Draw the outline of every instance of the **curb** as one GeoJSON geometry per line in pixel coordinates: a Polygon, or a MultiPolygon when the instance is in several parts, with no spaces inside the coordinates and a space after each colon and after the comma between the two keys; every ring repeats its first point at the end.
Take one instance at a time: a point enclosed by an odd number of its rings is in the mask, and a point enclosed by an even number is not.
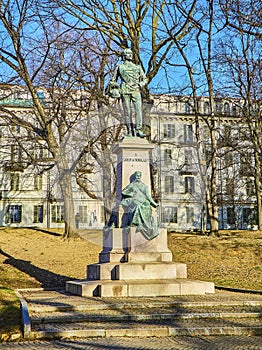
{"type": "Polygon", "coordinates": [[[27,339],[28,338],[30,337],[31,329],[31,323],[29,315],[28,305],[26,301],[20,293],[19,290],[15,290],[15,292],[17,296],[20,300],[21,316],[22,325],[22,329],[23,337],[27,339]]]}

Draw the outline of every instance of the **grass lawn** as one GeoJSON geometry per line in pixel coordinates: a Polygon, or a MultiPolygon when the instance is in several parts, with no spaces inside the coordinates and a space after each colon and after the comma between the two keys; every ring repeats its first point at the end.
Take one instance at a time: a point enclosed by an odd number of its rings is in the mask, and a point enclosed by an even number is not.
{"type": "MultiPolygon", "coordinates": [[[[11,333],[20,333],[20,315],[19,302],[14,291],[15,289],[41,287],[45,288],[64,287],[66,281],[74,279],[85,278],[87,264],[98,262],[98,255],[101,250],[101,231],[88,231],[84,234],[85,239],[80,238],[67,241],[62,240],[61,230],[48,230],[0,228],[0,339],[5,340],[11,333]]],[[[262,290],[262,233],[246,231],[223,231],[219,237],[210,237],[201,235],[170,233],[168,237],[169,247],[173,254],[173,260],[179,262],[186,262],[188,270],[188,278],[213,281],[215,285],[238,288],[262,290]]]]}

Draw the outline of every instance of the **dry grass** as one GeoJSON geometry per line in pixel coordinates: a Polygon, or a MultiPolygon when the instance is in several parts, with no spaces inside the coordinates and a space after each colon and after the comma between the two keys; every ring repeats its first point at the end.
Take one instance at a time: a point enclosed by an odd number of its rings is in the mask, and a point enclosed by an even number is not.
{"type": "Polygon", "coordinates": [[[262,290],[262,233],[246,231],[237,231],[233,232],[224,232],[218,237],[201,236],[184,234],[185,235],[170,234],[169,239],[169,246],[173,253],[173,260],[187,263],[188,271],[188,278],[198,279],[212,281],[217,285],[221,286],[248,289],[262,290]]]}
{"type": "MultiPolygon", "coordinates": [[[[85,278],[87,264],[98,262],[98,255],[101,250],[101,235],[100,231],[86,233],[87,241],[81,238],[67,241],[63,241],[61,236],[62,232],[58,230],[45,230],[0,228],[0,335],[7,332],[18,332],[20,328],[19,303],[13,290],[19,288],[42,287],[46,288],[55,287],[64,287],[66,281],[74,279],[85,278]]],[[[188,278],[212,281],[217,285],[241,288],[262,290],[262,234],[255,232],[237,232],[225,232],[219,237],[211,237],[187,234],[169,234],[169,246],[173,254],[173,261],[186,262],[188,269],[188,278]]]]}

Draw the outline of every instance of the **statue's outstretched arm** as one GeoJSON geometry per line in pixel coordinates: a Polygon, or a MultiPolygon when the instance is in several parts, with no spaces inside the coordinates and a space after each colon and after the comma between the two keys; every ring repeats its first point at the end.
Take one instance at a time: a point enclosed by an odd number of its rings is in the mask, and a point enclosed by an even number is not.
{"type": "Polygon", "coordinates": [[[140,87],[144,87],[148,82],[148,80],[141,66],[140,67],[140,87]]]}

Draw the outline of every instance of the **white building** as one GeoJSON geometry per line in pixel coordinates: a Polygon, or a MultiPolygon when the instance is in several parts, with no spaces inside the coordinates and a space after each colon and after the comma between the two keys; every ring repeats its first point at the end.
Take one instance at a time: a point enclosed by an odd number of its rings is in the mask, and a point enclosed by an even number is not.
{"type": "MultiPolygon", "coordinates": [[[[202,229],[206,222],[203,207],[205,200],[205,190],[201,178],[199,162],[203,162],[206,168],[207,174],[211,171],[208,165],[210,146],[210,134],[206,123],[210,112],[208,99],[203,97],[198,99],[199,117],[201,137],[202,158],[198,159],[198,146],[195,134],[195,114],[192,107],[193,104],[189,97],[155,96],[154,108],[151,114],[151,133],[152,139],[156,144],[156,164],[158,171],[158,185],[161,195],[161,222],[170,229],[179,230],[197,230],[202,229]]],[[[219,210],[219,229],[251,229],[256,228],[255,219],[255,203],[254,178],[250,170],[252,159],[250,144],[247,126],[243,124],[239,102],[235,100],[226,100],[216,99],[216,136],[218,148],[217,169],[217,191],[219,210]],[[248,151],[250,153],[248,165],[244,156],[248,151]],[[237,143],[238,147],[234,147],[232,142],[237,143]]]]}
{"type": "MultiPolygon", "coordinates": [[[[167,96],[153,96],[155,102],[150,114],[151,139],[155,146],[152,158],[152,172],[154,179],[154,193],[161,201],[159,221],[170,229],[182,231],[189,230],[200,230],[204,224],[203,206],[205,199],[205,191],[201,180],[195,133],[195,117],[189,99],[185,97],[167,96]]],[[[51,166],[48,171],[44,170],[55,161],[50,156],[47,148],[41,146],[41,140],[31,139],[24,129],[20,127],[16,121],[12,126],[3,109],[0,113],[1,137],[0,141],[1,145],[0,156],[1,161],[0,176],[0,226],[25,227],[63,227],[64,210],[56,168],[51,166]],[[38,162],[30,165],[27,160],[30,154],[24,155],[20,144],[25,142],[29,145],[28,150],[38,162]]],[[[221,156],[218,160],[218,176],[217,191],[220,205],[219,214],[219,225],[221,229],[228,228],[253,228],[255,200],[253,188],[253,178],[245,170],[245,164],[237,152],[225,151],[229,146],[221,144],[220,151],[221,156]],[[232,182],[237,183],[237,188],[232,193],[232,182]]],[[[104,227],[103,203],[99,200],[90,198],[77,184],[73,176],[74,201],[77,225],[80,228],[104,227]]],[[[217,133],[219,142],[226,137],[229,130],[239,136],[239,114],[238,107],[234,101],[217,101],[217,133]]],[[[23,116],[34,117],[33,107],[25,89],[11,89],[7,95],[4,90],[0,104],[17,116],[23,116]]],[[[199,98],[198,102],[201,118],[201,131],[204,147],[208,151],[209,137],[208,130],[204,118],[208,118],[209,106],[206,98],[199,98]]],[[[98,197],[102,197],[102,176],[99,170],[88,173],[98,197]]],[[[76,131],[74,140],[76,145],[78,140],[76,131]]]]}

